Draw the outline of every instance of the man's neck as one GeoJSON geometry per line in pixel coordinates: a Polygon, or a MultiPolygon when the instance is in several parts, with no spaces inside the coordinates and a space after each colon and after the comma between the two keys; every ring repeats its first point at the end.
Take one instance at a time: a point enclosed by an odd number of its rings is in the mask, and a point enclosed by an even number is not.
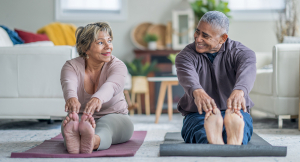
{"type": "Polygon", "coordinates": [[[222,44],[218,44],[217,46],[213,48],[209,51],[206,53],[212,53],[210,54],[214,53],[217,53],[220,49],[222,46],[222,44]]]}

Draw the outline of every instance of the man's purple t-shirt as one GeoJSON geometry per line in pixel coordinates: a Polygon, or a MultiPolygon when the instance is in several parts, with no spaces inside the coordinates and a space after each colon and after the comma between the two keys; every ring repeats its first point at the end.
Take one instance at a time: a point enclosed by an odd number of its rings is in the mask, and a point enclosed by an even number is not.
{"type": "Polygon", "coordinates": [[[256,57],[253,51],[237,41],[234,41],[228,38],[219,51],[212,64],[211,62],[205,53],[198,53],[195,48],[195,42],[188,45],[177,55],[175,63],[177,70],[177,74],[180,85],[184,88],[185,94],[180,100],[177,108],[184,116],[191,112],[199,112],[194,102],[193,91],[197,89],[203,89],[210,97],[214,99],[217,106],[220,110],[227,110],[227,101],[233,90],[240,89],[238,90],[243,90],[246,103],[247,111],[250,112],[250,108],[254,106],[254,104],[249,97],[249,93],[253,86],[256,76],[256,57]]]}

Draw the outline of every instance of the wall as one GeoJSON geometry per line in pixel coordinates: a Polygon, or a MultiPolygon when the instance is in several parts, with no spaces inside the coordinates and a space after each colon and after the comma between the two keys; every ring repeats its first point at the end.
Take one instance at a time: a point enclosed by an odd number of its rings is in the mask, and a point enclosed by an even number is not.
{"type": "MultiPolygon", "coordinates": [[[[163,24],[171,20],[171,10],[180,0],[128,0],[128,19],[123,22],[109,22],[114,32],[114,49],[113,54],[126,62],[130,60],[134,57],[132,50],[135,48],[130,39],[130,33],[133,27],[142,22],[162,23],[163,24]]],[[[0,0],[0,24],[8,27],[11,29],[15,28],[33,32],[47,24],[55,21],[54,15],[55,7],[54,9],[55,0],[0,0]]],[[[256,52],[272,52],[272,46],[277,43],[274,27],[275,27],[275,22],[270,21],[256,22],[231,21],[229,32],[229,37],[234,40],[238,40],[256,52]]],[[[85,25],[91,22],[66,22],[75,24],[77,26],[85,25]]]]}

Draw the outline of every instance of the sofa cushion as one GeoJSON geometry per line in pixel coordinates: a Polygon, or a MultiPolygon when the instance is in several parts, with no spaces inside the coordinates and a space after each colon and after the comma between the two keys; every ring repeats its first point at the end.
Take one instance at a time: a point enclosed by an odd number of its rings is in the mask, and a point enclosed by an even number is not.
{"type": "Polygon", "coordinates": [[[272,95],[272,79],[273,69],[258,69],[257,72],[256,79],[253,87],[251,91],[251,93],[254,93],[266,95],[272,95]]]}
{"type": "Polygon", "coordinates": [[[8,97],[13,98],[18,97],[18,70],[17,59],[17,55],[13,55],[9,53],[7,54],[4,53],[2,49],[11,48],[13,47],[1,47],[0,54],[0,98],[4,98],[8,97]]]}
{"type": "Polygon", "coordinates": [[[0,28],[0,47],[9,47],[13,46],[13,43],[10,38],[6,31],[1,27],[0,28]]]}
{"type": "Polygon", "coordinates": [[[17,29],[14,30],[18,33],[19,37],[22,37],[20,38],[26,42],[24,43],[28,43],[40,41],[49,41],[49,39],[47,35],[45,34],[37,34],[21,30],[17,29]]]}

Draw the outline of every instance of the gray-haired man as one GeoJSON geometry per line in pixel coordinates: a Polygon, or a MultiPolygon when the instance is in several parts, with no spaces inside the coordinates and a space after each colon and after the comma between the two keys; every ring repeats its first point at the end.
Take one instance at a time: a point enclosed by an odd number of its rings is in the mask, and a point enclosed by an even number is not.
{"type": "Polygon", "coordinates": [[[177,55],[176,60],[177,73],[179,82],[185,90],[185,94],[178,103],[178,109],[185,117],[181,133],[184,140],[188,143],[230,144],[235,145],[247,144],[250,140],[253,132],[252,119],[249,113],[254,104],[250,99],[248,95],[252,88],[256,77],[256,58],[254,52],[240,43],[232,40],[228,38],[229,19],[223,13],[216,11],[209,11],[200,20],[194,35],[195,42],[188,45],[177,55]]]}

